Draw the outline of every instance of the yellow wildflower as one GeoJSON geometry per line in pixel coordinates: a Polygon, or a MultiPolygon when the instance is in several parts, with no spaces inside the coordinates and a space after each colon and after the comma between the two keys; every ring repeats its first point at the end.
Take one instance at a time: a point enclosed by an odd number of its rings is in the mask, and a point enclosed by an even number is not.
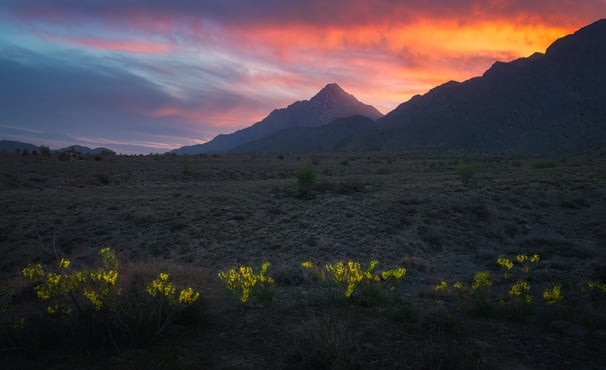
{"type": "Polygon", "coordinates": [[[199,292],[194,292],[192,288],[191,287],[181,290],[181,291],[179,295],[179,302],[185,304],[189,305],[192,304],[199,298],[200,294],[199,292]]]}
{"type": "Polygon", "coordinates": [[[43,269],[42,268],[41,264],[37,264],[33,265],[30,265],[22,270],[22,273],[24,277],[30,280],[38,280],[43,278],[45,274],[43,269]]]}
{"type": "Polygon", "coordinates": [[[448,291],[448,285],[446,281],[441,281],[439,284],[434,287],[434,291],[438,293],[444,293],[448,291]]]}
{"type": "Polygon", "coordinates": [[[483,271],[485,272],[479,272],[475,274],[473,278],[474,280],[471,287],[474,290],[490,288],[492,285],[492,281],[491,281],[489,272],[483,271]]]}
{"type": "Polygon", "coordinates": [[[553,305],[559,302],[563,299],[563,295],[561,293],[561,287],[560,285],[556,285],[550,288],[546,288],[543,293],[543,298],[547,304],[552,305],[553,305]]]}
{"type": "Polygon", "coordinates": [[[70,260],[62,258],[60,262],[59,263],[59,268],[64,269],[70,268],[69,267],[71,263],[70,260]]]}

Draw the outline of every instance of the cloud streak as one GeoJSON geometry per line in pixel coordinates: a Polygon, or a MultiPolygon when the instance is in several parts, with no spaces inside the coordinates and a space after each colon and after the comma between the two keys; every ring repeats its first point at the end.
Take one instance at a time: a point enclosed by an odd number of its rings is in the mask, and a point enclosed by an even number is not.
{"type": "MultiPolygon", "coordinates": [[[[337,82],[361,100],[374,105],[385,113],[411,97],[449,80],[463,80],[480,74],[497,60],[507,61],[543,50],[554,40],[594,20],[595,14],[606,14],[605,2],[494,0],[429,1],[363,0],[308,1],[258,0],[159,0],[101,1],[57,0],[50,2],[27,0],[4,0],[0,13],[0,96],[7,104],[0,112],[0,122],[57,135],[56,140],[79,138],[102,138],[118,145],[131,141],[130,150],[148,152],[151,145],[162,151],[167,145],[182,146],[247,126],[261,119],[274,109],[311,96],[328,82],[337,82]]],[[[9,128],[0,126],[0,135],[10,135],[9,128]]]]}

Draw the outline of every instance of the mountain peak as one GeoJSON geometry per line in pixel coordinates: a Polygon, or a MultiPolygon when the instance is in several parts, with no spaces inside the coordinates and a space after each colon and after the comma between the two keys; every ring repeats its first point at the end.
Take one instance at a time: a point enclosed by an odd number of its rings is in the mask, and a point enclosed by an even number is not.
{"type": "Polygon", "coordinates": [[[320,90],[315,96],[311,98],[312,101],[317,100],[324,100],[327,98],[346,97],[350,99],[352,98],[356,100],[354,96],[348,93],[344,90],[336,83],[328,83],[325,87],[320,90]]]}
{"type": "Polygon", "coordinates": [[[314,96],[310,100],[298,101],[285,108],[276,109],[264,119],[251,126],[227,135],[220,135],[207,143],[178,149],[174,152],[185,154],[192,154],[206,152],[220,153],[229,151],[244,144],[268,137],[282,130],[303,127],[317,127],[329,124],[336,119],[350,117],[356,115],[364,116],[373,121],[383,116],[376,108],[361,102],[352,95],[343,90],[337,83],[329,83],[314,96]]]}

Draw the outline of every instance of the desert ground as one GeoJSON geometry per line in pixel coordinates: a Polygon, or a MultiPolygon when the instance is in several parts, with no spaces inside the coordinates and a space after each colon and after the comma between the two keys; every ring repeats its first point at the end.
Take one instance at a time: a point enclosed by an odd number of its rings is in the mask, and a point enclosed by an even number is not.
{"type": "Polygon", "coordinates": [[[112,247],[125,270],[170,270],[178,280],[198,288],[201,294],[194,315],[175,321],[157,341],[145,346],[86,348],[47,345],[41,338],[36,347],[2,336],[2,368],[93,369],[349,369],[364,368],[409,369],[606,369],[606,294],[581,292],[582,282],[606,280],[606,151],[594,151],[583,155],[545,158],[490,156],[455,153],[358,153],[309,155],[93,156],[61,160],[54,157],[0,153],[0,274],[4,312],[18,315],[34,298],[20,271],[31,262],[51,267],[58,258],[69,258],[74,266],[93,266],[100,248],[112,247]],[[324,298],[301,272],[300,262],[328,263],[351,260],[366,264],[376,258],[382,268],[406,267],[406,275],[384,303],[324,298]],[[491,313],[478,315],[454,294],[438,294],[433,287],[442,282],[471,284],[474,273],[487,270],[492,277],[494,294],[507,296],[508,283],[496,261],[501,256],[513,257],[519,254],[539,255],[541,259],[526,276],[535,298],[531,309],[517,317],[494,301],[491,313]],[[225,288],[216,273],[240,265],[259,267],[265,261],[272,263],[268,273],[275,279],[275,294],[270,302],[242,304],[225,299],[225,288]],[[294,174],[303,166],[312,166],[318,178],[312,189],[302,194],[294,174]],[[555,308],[542,303],[542,287],[560,283],[564,298],[555,308]],[[461,180],[460,166],[474,162],[479,166],[467,183],[461,180]]]}

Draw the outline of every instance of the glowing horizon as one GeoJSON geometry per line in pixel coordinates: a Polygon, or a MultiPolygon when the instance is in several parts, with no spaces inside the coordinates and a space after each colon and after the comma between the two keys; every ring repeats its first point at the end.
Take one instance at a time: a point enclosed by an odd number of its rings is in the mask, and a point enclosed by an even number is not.
{"type": "Polygon", "coordinates": [[[7,0],[0,11],[0,96],[7,104],[0,112],[0,137],[15,140],[20,137],[41,144],[87,139],[89,143],[108,143],[123,152],[148,152],[204,142],[221,133],[228,133],[249,126],[267,116],[272,110],[312,96],[327,83],[336,82],[364,103],[371,104],[385,114],[412,97],[450,80],[462,81],[480,75],[496,61],[508,61],[542,51],[557,39],[597,20],[594,14],[606,14],[606,1],[552,3],[544,0],[529,3],[519,0],[482,2],[466,0],[451,4],[440,1],[410,1],[405,4],[384,0],[371,3],[358,0],[287,2],[274,0],[258,1],[247,0],[194,2],[188,1],[133,0],[128,2],[59,0],[52,3],[28,0],[7,0]]]}

